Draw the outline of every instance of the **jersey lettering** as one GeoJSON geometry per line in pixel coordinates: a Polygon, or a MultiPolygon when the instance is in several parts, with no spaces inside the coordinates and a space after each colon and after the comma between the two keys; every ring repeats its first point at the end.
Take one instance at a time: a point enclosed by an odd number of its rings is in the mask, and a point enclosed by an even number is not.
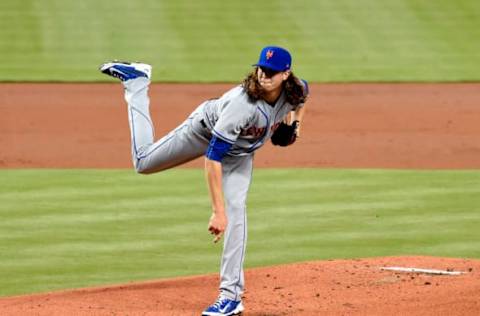
{"type": "Polygon", "coordinates": [[[242,129],[240,135],[240,136],[245,137],[251,137],[258,138],[264,135],[266,128],[264,127],[260,127],[252,126],[247,129],[242,129]]]}

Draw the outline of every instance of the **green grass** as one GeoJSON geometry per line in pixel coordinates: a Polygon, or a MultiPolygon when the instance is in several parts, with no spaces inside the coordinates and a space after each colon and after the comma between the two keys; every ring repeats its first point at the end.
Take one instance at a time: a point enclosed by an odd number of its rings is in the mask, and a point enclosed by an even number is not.
{"type": "MultiPolygon", "coordinates": [[[[218,271],[222,245],[214,245],[207,229],[210,207],[202,170],[173,170],[147,177],[138,175],[128,170],[0,170],[0,296],[8,295],[206,273],[218,271]]],[[[439,256],[480,258],[480,171],[396,171],[374,170],[322,170],[312,169],[268,170],[255,170],[249,197],[249,238],[246,266],[251,267],[309,260],[415,254],[439,256]]]]}
{"type": "Polygon", "coordinates": [[[146,61],[154,65],[154,81],[237,82],[250,70],[250,65],[257,60],[257,55],[263,45],[276,44],[288,47],[294,55],[294,70],[307,80],[321,82],[372,81],[479,81],[480,74],[480,0],[448,0],[430,1],[408,0],[364,0],[308,0],[234,1],[212,0],[197,1],[183,0],[106,1],[86,0],[79,1],[59,0],[1,0],[0,5],[0,81],[108,81],[108,77],[99,74],[95,68],[102,62],[113,58],[146,61]]]}

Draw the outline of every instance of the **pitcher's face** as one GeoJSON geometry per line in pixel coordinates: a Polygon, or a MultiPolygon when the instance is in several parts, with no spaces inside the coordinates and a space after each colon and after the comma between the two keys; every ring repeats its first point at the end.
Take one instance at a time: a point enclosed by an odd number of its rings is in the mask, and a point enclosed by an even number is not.
{"type": "Polygon", "coordinates": [[[280,72],[276,71],[263,67],[257,67],[257,77],[259,82],[263,89],[267,92],[271,92],[276,90],[281,89],[283,81],[287,80],[290,74],[290,71],[280,72]]]}

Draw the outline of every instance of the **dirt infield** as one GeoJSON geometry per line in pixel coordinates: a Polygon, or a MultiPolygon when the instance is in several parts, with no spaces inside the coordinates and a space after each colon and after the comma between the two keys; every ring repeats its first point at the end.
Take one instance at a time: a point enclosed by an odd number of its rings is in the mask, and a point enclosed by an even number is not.
{"type": "MultiPolygon", "coordinates": [[[[334,260],[251,269],[246,272],[247,288],[244,298],[246,309],[244,316],[316,315],[475,315],[480,311],[480,260],[446,259],[427,257],[388,258],[363,260],[334,260]],[[459,276],[432,275],[384,271],[379,268],[393,266],[442,269],[467,272],[459,276]]],[[[200,315],[206,304],[216,298],[217,275],[201,276],[101,288],[83,289],[72,291],[0,299],[0,311],[2,315],[36,315],[40,316],[81,315],[160,315],[170,316],[200,315]]]]}
{"type": "MultiPolygon", "coordinates": [[[[313,84],[302,136],[296,145],[286,149],[268,145],[258,152],[255,163],[257,167],[333,167],[388,168],[480,168],[480,84],[383,84],[317,85],[313,84]]],[[[48,167],[53,168],[131,168],[128,123],[121,84],[0,84],[0,147],[0,168],[48,167]]],[[[204,100],[217,96],[233,85],[202,85],[156,84],[151,87],[152,115],[159,137],[182,122],[191,111],[204,100]]],[[[200,166],[203,162],[199,160],[188,166],[200,166]]]]}
{"type": "MultiPolygon", "coordinates": [[[[286,149],[268,145],[257,154],[256,167],[306,167],[480,169],[480,84],[345,84],[312,85],[306,120],[299,143],[286,149]]],[[[425,257],[402,257],[358,260],[335,260],[253,269],[246,271],[247,291],[245,295],[246,315],[467,315],[480,314],[480,261],[425,257]],[[441,276],[383,271],[379,267],[391,265],[409,267],[456,270],[467,272],[459,276],[441,276]]],[[[0,92],[0,168],[131,168],[128,123],[120,84],[1,84],[0,92]]],[[[95,288],[0,299],[0,315],[199,315],[205,305],[213,301],[217,293],[218,275],[209,275],[103,288],[95,288]]],[[[203,100],[219,95],[233,85],[200,85],[156,84],[151,87],[152,113],[158,135],[162,135],[178,124],[203,100]]],[[[201,167],[202,161],[191,162],[188,167],[201,167]]]]}

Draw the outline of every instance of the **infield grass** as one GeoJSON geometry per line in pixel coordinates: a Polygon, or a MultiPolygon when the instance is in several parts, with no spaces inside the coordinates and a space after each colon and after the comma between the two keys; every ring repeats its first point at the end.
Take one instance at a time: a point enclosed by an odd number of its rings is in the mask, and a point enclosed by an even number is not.
{"type": "MultiPolygon", "coordinates": [[[[210,211],[208,196],[202,170],[178,169],[146,177],[127,170],[46,170],[0,170],[0,296],[10,295],[178,276],[217,272],[220,261],[221,245],[215,245],[206,229],[210,211]]],[[[317,170],[311,169],[262,170],[255,171],[248,204],[249,238],[246,261],[246,267],[261,266],[309,260],[416,254],[423,255],[480,258],[480,171],[317,170]]]]}
{"type": "Polygon", "coordinates": [[[61,0],[1,0],[0,7],[0,81],[103,81],[112,80],[97,71],[97,66],[102,62],[116,58],[122,60],[140,60],[154,64],[153,79],[157,81],[192,82],[239,82],[251,68],[263,46],[273,44],[287,46],[294,55],[294,68],[301,77],[316,82],[387,81],[480,81],[480,0],[446,0],[430,1],[408,0],[335,0],[274,0],[268,1],[178,0],[108,1],[86,0],[79,1],[61,0]]]}

